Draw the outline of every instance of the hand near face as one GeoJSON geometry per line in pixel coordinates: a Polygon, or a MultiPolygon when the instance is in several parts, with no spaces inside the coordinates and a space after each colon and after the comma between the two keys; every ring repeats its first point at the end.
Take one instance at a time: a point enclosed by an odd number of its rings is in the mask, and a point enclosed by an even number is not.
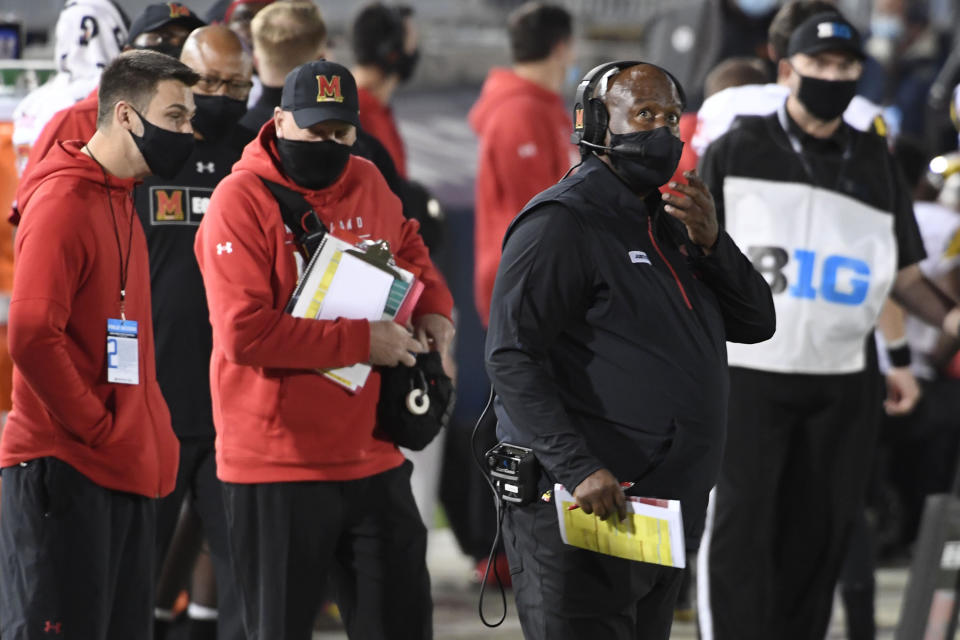
{"type": "Polygon", "coordinates": [[[664,193],[661,198],[667,203],[664,208],[666,212],[683,223],[692,242],[708,253],[716,243],[719,233],[719,227],[713,197],[705,184],[694,171],[685,171],[684,176],[689,183],[670,182],[668,186],[683,195],[664,193]]]}

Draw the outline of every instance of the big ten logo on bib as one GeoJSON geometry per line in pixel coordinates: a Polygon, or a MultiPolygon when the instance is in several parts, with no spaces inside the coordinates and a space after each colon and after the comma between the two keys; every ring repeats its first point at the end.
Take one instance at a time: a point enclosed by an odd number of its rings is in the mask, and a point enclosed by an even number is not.
{"type": "Polygon", "coordinates": [[[154,186],[149,189],[151,225],[199,225],[206,213],[213,190],[205,187],[178,187],[154,186]]]}
{"type": "Polygon", "coordinates": [[[803,299],[821,299],[835,304],[858,305],[865,302],[868,294],[871,272],[870,265],[863,260],[853,257],[838,255],[821,256],[818,252],[805,249],[795,249],[790,253],[782,247],[768,246],[751,246],[744,249],[757,271],[765,276],[773,294],[784,294],[803,299]],[[792,284],[787,275],[787,268],[794,264],[795,280],[792,284]],[[819,278],[814,282],[815,275],[819,278]]]}
{"type": "Polygon", "coordinates": [[[728,357],[731,365],[769,371],[800,373],[852,373],[864,367],[864,341],[872,329],[897,273],[897,252],[893,215],[843,194],[805,184],[729,176],[723,181],[726,230],[771,286],[777,315],[777,331],[772,339],[759,345],[728,344],[728,357]]]}

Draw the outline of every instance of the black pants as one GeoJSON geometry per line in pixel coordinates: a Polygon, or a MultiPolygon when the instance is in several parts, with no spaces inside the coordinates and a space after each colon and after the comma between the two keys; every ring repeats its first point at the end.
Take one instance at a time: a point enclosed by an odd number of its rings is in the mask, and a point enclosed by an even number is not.
{"type": "Polygon", "coordinates": [[[881,385],[875,372],[826,376],[775,374],[732,368],[727,445],[715,496],[715,512],[709,538],[708,576],[709,597],[699,602],[701,630],[703,640],[823,640],[832,611],[833,593],[854,521],[863,500],[877,441],[881,385]]]}
{"type": "Polygon", "coordinates": [[[432,637],[432,604],[426,562],[426,532],[409,487],[412,464],[408,461],[399,467],[364,479],[340,482],[308,482],[245,484],[224,483],[229,535],[249,640],[308,640],[328,577],[332,575],[348,636],[357,639],[424,639],[432,637]]]}
{"type": "Polygon", "coordinates": [[[921,399],[912,414],[896,417],[884,416],[881,443],[885,463],[884,474],[900,496],[903,512],[898,543],[905,549],[915,541],[927,495],[950,492],[956,468],[960,431],[957,417],[960,413],[960,379],[942,378],[929,382],[923,382],[921,399]]]}
{"type": "Polygon", "coordinates": [[[200,519],[205,537],[209,546],[217,584],[217,636],[219,640],[242,640],[246,637],[244,633],[239,598],[231,565],[222,484],[216,477],[216,469],[214,439],[181,439],[180,458],[176,486],[172,493],[157,503],[157,574],[169,549],[184,499],[189,494],[200,519]]]}
{"type": "Polygon", "coordinates": [[[3,469],[0,526],[0,635],[5,640],[26,640],[65,637],[87,640],[126,640],[148,637],[152,634],[155,501],[145,497],[109,490],[98,486],[63,461],[47,457],[3,469]]]}
{"type": "Polygon", "coordinates": [[[621,559],[565,545],[560,536],[555,505],[539,501],[524,507],[508,506],[504,520],[504,536],[517,608],[524,636],[528,640],[581,640],[587,638],[603,638],[611,640],[668,640],[683,574],[679,569],[621,559]]]}

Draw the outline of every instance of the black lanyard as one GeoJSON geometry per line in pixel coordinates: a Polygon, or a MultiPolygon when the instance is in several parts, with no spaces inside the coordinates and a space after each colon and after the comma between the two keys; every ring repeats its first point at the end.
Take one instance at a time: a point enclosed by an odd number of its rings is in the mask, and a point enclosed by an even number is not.
{"type": "MultiPolygon", "coordinates": [[[[821,185],[813,169],[798,137],[791,131],[786,108],[786,100],[778,109],[778,118],[792,148],[799,160],[811,184],[823,188],[829,188],[825,185],[821,185]]],[[[832,190],[839,191],[841,180],[846,170],[853,153],[852,145],[848,138],[845,144],[840,166],[837,171],[832,190]]],[[[845,125],[841,123],[841,127],[845,125]]]]}
{"type": "Polygon", "coordinates": [[[129,227],[126,258],[124,256],[119,234],[119,226],[112,202],[108,180],[108,174],[102,164],[97,160],[87,145],[85,147],[89,155],[100,168],[103,173],[105,192],[111,215],[118,249],[118,254],[120,261],[120,312],[121,320],[125,321],[125,308],[126,286],[129,273],[129,262],[132,251],[132,239],[133,221],[131,216],[129,227]]]}

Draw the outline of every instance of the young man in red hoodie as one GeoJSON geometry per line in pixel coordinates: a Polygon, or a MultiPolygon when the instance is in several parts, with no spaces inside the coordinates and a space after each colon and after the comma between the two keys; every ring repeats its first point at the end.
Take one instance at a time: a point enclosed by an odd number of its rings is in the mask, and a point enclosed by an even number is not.
{"type": "Polygon", "coordinates": [[[475,201],[475,301],[483,326],[487,326],[494,281],[500,258],[502,240],[509,223],[532,197],[559,180],[579,158],[577,149],[569,142],[573,127],[568,110],[561,95],[569,68],[573,61],[572,22],[570,14],[562,7],[530,1],[513,12],[507,21],[513,61],[513,69],[494,68],[488,76],[480,96],[469,115],[469,123],[480,139],[475,201]]]}
{"type": "Polygon", "coordinates": [[[329,573],[336,578],[338,600],[351,638],[430,638],[432,606],[425,560],[426,536],[409,485],[411,467],[393,443],[374,436],[380,376],[375,372],[355,395],[317,374],[315,370],[367,362],[376,365],[414,364],[413,354],[431,348],[444,352],[452,337],[451,296],[429,258],[414,221],[404,219],[399,202],[373,164],[350,153],[359,117],[356,83],[346,68],[331,62],[315,60],[288,73],[274,121],[265,125],[231,172],[215,189],[194,246],[206,287],[214,340],[211,373],[218,475],[223,480],[235,574],[241,591],[247,634],[258,638],[310,639],[312,624],[329,573]],[[300,319],[283,312],[300,275],[294,240],[264,179],[294,190],[306,200],[329,230],[348,229],[362,237],[387,240],[396,256],[420,269],[425,289],[413,316],[414,334],[394,322],[339,318],[335,320],[300,319]]]}
{"type": "Polygon", "coordinates": [[[65,633],[76,638],[148,638],[152,627],[155,499],[173,490],[179,449],[156,377],[147,246],[129,194],[136,180],[150,174],[172,175],[193,150],[191,87],[199,76],[178,61],[156,52],[125,53],[105,67],[99,91],[98,129],[89,142],[58,142],[22,185],[18,194],[24,215],[15,245],[16,268],[10,315],[9,345],[14,364],[13,408],[0,441],[3,510],[0,525],[0,636],[12,638],[44,638],[65,633]]]}

